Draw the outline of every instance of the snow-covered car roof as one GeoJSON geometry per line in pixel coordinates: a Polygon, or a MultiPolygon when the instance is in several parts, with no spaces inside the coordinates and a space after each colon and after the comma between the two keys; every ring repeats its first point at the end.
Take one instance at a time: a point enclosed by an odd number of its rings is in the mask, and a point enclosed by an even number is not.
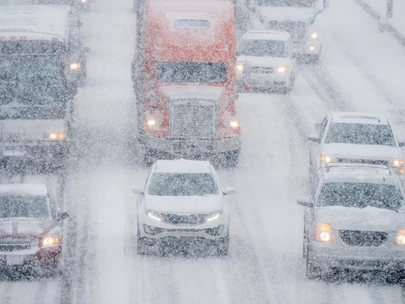
{"type": "Polygon", "coordinates": [[[48,192],[46,185],[42,184],[0,184],[0,196],[9,195],[35,196],[47,196],[48,192]]]}
{"type": "Polygon", "coordinates": [[[345,163],[343,164],[333,164],[329,165],[324,168],[324,181],[329,182],[333,181],[338,182],[355,182],[362,183],[366,182],[375,183],[398,184],[397,177],[392,173],[388,167],[381,165],[359,164],[349,164],[345,163]]]}
{"type": "Polygon", "coordinates": [[[176,160],[159,160],[154,163],[152,170],[153,172],[168,173],[213,173],[214,169],[212,165],[207,161],[199,161],[191,160],[180,159],[176,160]]]}
{"type": "Polygon", "coordinates": [[[20,34],[24,36],[28,40],[34,40],[45,39],[52,40],[55,36],[61,39],[66,40],[68,37],[70,19],[69,12],[69,7],[64,5],[59,6],[45,5],[21,5],[19,6],[10,6],[0,7],[0,34],[7,40],[8,36],[16,36],[12,39],[18,39],[20,34]]]}
{"type": "Polygon", "coordinates": [[[350,112],[332,112],[330,113],[332,120],[332,122],[341,123],[347,123],[366,124],[387,125],[389,124],[387,119],[384,115],[375,113],[350,112]]]}
{"type": "Polygon", "coordinates": [[[269,30],[250,30],[252,31],[247,31],[242,37],[242,39],[251,40],[281,40],[288,41],[290,38],[290,34],[286,32],[277,31],[269,30]]]}

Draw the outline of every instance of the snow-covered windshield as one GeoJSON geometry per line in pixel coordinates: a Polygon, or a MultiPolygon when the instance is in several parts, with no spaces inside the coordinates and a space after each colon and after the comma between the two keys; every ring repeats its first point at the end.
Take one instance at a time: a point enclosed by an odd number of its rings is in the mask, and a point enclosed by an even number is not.
{"type": "Polygon", "coordinates": [[[254,56],[261,56],[282,57],[289,57],[288,46],[286,41],[268,40],[250,40],[243,40],[239,48],[239,55],[254,56]]]}
{"type": "Polygon", "coordinates": [[[218,187],[212,175],[208,173],[154,173],[151,178],[148,189],[148,194],[160,196],[194,196],[213,195],[218,193],[218,187]]]}
{"type": "Polygon", "coordinates": [[[261,6],[286,7],[314,7],[316,4],[318,0],[258,0],[258,4],[261,6]]]}
{"type": "Polygon", "coordinates": [[[386,125],[360,124],[338,123],[332,123],[329,130],[326,135],[325,139],[325,143],[344,143],[348,144],[371,145],[376,145],[395,146],[395,139],[390,126],[386,125]]]}
{"type": "Polygon", "coordinates": [[[66,92],[65,77],[64,79],[63,71],[57,56],[0,56],[0,105],[8,104],[13,101],[25,104],[45,104],[60,100],[66,92]]]}
{"type": "Polygon", "coordinates": [[[307,30],[307,25],[305,22],[299,21],[293,21],[287,20],[285,21],[272,21],[268,22],[267,27],[269,29],[275,30],[278,31],[284,31],[288,32],[291,36],[291,39],[296,42],[303,40],[306,36],[307,30]]]}
{"type": "Polygon", "coordinates": [[[401,207],[402,201],[401,193],[395,185],[372,183],[361,183],[339,182],[330,182],[323,185],[316,204],[321,207],[334,206],[352,207],[359,208],[364,208],[368,206],[373,207],[394,210],[396,210],[401,207]]]}
{"type": "Polygon", "coordinates": [[[50,216],[50,212],[47,198],[42,196],[0,196],[0,218],[34,218],[41,219],[46,218],[50,216]]]}
{"type": "Polygon", "coordinates": [[[227,81],[227,74],[226,65],[223,63],[211,63],[189,62],[159,62],[157,67],[158,79],[161,82],[191,83],[223,83],[227,81]]]}

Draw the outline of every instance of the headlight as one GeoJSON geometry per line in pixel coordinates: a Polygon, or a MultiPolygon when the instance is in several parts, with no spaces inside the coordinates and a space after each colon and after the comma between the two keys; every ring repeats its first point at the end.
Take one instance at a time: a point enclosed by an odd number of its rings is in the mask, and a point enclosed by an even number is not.
{"type": "Polygon", "coordinates": [[[81,68],[81,64],[79,63],[71,63],[70,65],[70,69],[73,70],[77,70],[81,68]]]}
{"type": "Polygon", "coordinates": [[[311,39],[316,40],[319,38],[318,32],[315,32],[311,33],[311,39]]]}
{"type": "Polygon", "coordinates": [[[63,133],[50,133],[48,136],[49,139],[52,140],[64,140],[65,138],[65,134],[63,133]]]}
{"type": "Polygon", "coordinates": [[[229,126],[234,129],[237,129],[239,126],[239,121],[237,120],[232,120],[229,122],[229,126]]]}
{"type": "Polygon", "coordinates": [[[277,72],[282,73],[284,73],[288,71],[288,68],[286,67],[278,67],[277,72]]]}
{"type": "Polygon", "coordinates": [[[396,235],[395,241],[397,245],[404,246],[405,246],[405,229],[403,228],[399,229],[398,228],[396,235]]]}
{"type": "Polygon", "coordinates": [[[146,210],[146,214],[149,215],[147,216],[155,220],[160,221],[161,221],[161,217],[160,214],[152,210],[148,210],[147,212],[146,210]]]}
{"type": "Polygon", "coordinates": [[[44,237],[40,239],[40,247],[48,247],[56,245],[58,245],[60,241],[59,238],[60,237],[44,237]]]}
{"type": "Polygon", "coordinates": [[[330,225],[325,223],[319,223],[315,226],[314,233],[314,239],[315,241],[319,241],[325,243],[327,243],[331,241],[331,239],[332,229],[330,225]]]}
{"type": "Polygon", "coordinates": [[[218,211],[214,212],[208,215],[207,220],[206,218],[206,222],[208,222],[216,220],[222,215],[222,211],[218,211]]]}
{"type": "Polygon", "coordinates": [[[321,162],[325,164],[328,164],[332,162],[332,157],[326,155],[322,155],[320,158],[321,162]]]}
{"type": "Polygon", "coordinates": [[[155,129],[160,127],[161,125],[161,121],[158,119],[154,118],[150,118],[146,120],[146,126],[151,129],[155,129]]]}
{"type": "Polygon", "coordinates": [[[82,2],[83,4],[87,2],[87,0],[81,0],[81,4],[82,2]]]}
{"type": "Polygon", "coordinates": [[[235,67],[236,71],[241,72],[243,72],[244,68],[244,65],[242,64],[237,64],[235,67]]]}
{"type": "Polygon", "coordinates": [[[402,160],[396,159],[392,161],[392,166],[396,168],[401,167],[405,166],[404,165],[404,161],[402,160]]]}

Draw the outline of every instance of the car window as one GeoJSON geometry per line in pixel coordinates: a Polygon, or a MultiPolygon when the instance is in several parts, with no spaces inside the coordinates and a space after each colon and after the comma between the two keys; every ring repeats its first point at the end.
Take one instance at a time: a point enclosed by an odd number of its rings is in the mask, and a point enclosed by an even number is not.
{"type": "Polygon", "coordinates": [[[0,218],[29,218],[42,219],[50,217],[49,203],[47,197],[43,196],[0,196],[0,218]]]}
{"type": "Polygon", "coordinates": [[[288,47],[288,43],[285,41],[279,40],[281,41],[275,40],[261,40],[245,39],[244,41],[243,39],[239,48],[239,54],[247,56],[260,56],[283,57],[289,57],[290,55],[288,47]]]}
{"type": "Polygon", "coordinates": [[[340,182],[323,183],[317,202],[317,206],[321,207],[334,206],[352,207],[357,208],[373,207],[394,210],[396,210],[401,207],[403,198],[400,191],[397,186],[392,184],[362,183],[340,182]]]}
{"type": "Polygon", "coordinates": [[[151,195],[164,196],[194,196],[213,195],[218,193],[218,186],[212,174],[206,173],[154,173],[151,177],[147,193],[151,195]]]}
{"type": "Polygon", "coordinates": [[[326,135],[325,139],[325,143],[345,143],[349,144],[370,145],[375,145],[396,146],[394,136],[391,129],[389,125],[358,124],[340,123],[332,123],[326,135]]]}

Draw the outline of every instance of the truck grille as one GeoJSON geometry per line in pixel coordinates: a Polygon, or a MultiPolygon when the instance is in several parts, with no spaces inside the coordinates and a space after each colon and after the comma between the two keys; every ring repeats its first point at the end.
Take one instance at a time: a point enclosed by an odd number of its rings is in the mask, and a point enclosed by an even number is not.
{"type": "Polygon", "coordinates": [[[388,237],[388,233],[384,232],[364,231],[360,231],[341,230],[339,233],[342,240],[345,244],[350,246],[371,247],[377,247],[385,243],[388,237]]]}
{"type": "Polygon", "coordinates": [[[367,159],[346,158],[337,158],[337,162],[340,163],[352,163],[363,164],[367,164],[380,165],[389,166],[389,161],[385,160],[367,159]]]}
{"type": "Polygon", "coordinates": [[[31,249],[32,244],[39,241],[32,239],[0,239],[0,251],[3,252],[10,252],[31,249]]]}
{"type": "Polygon", "coordinates": [[[253,66],[251,67],[250,68],[250,72],[253,73],[270,74],[274,72],[274,67],[265,67],[257,66],[253,66]]]}
{"type": "Polygon", "coordinates": [[[171,214],[161,214],[162,219],[165,223],[177,225],[196,225],[205,223],[207,216],[206,214],[183,215],[171,214]]]}
{"type": "Polygon", "coordinates": [[[197,138],[211,138],[215,137],[216,129],[216,111],[215,102],[200,100],[178,100],[173,103],[171,110],[170,127],[170,137],[177,138],[188,138],[192,137],[197,138]]]}

